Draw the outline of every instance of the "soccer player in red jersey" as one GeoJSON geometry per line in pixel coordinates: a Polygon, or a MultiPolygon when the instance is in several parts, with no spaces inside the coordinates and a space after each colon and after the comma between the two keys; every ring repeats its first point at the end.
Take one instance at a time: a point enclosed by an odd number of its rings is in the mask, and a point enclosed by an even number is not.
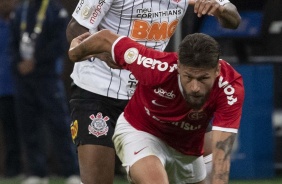
{"type": "Polygon", "coordinates": [[[208,124],[212,120],[212,152],[213,156],[212,169],[212,176],[209,182],[218,184],[223,183],[229,183],[230,157],[232,146],[239,128],[244,98],[244,87],[241,75],[236,71],[226,61],[219,59],[220,51],[218,43],[211,37],[205,34],[197,33],[186,36],[180,45],[178,53],[170,52],[162,52],[149,48],[126,37],[118,35],[107,30],[103,30],[95,34],[83,34],[72,41],[69,52],[69,56],[72,61],[78,61],[85,57],[89,57],[102,52],[110,52],[114,61],[111,66],[116,65],[131,71],[139,82],[134,94],[123,112],[118,119],[113,139],[116,151],[129,175],[129,179],[134,183],[159,183],[163,184],[174,183],[203,183],[206,176],[203,154],[204,137],[208,124]]]}
{"type": "MultiPolygon", "coordinates": [[[[117,119],[134,92],[136,87],[137,81],[130,71],[110,68],[103,62],[98,59],[109,60],[110,57],[104,54],[100,54],[95,57],[76,63],[75,64],[71,76],[73,80],[72,90],[70,103],[72,122],[72,136],[77,148],[80,170],[81,179],[84,184],[100,183],[109,184],[113,183],[114,171],[115,152],[112,138],[117,119]]],[[[95,33],[97,30],[108,29],[118,34],[126,36],[148,47],[163,51],[166,47],[171,37],[174,33],[179,23],[187,20],[182,20],[187,11],[188,6],[194,5],[194,11],[198,17],[206,15],[213,16],[218,20],[222,27],[233,29],[237,28],[240,22],[240,16],[235,6],[228,0],[145,0],[140,1],[132,0],[80,0],[77,4],[66,32],[67,37],[70,41],[75,37],[85,32],[95,33]]],[[[209,149],[209,141],[210,133],[208,128],[206,135],[207,139],[205,146],[205,160],[208,172],[211,164],[211,157],[209,149]]]]}

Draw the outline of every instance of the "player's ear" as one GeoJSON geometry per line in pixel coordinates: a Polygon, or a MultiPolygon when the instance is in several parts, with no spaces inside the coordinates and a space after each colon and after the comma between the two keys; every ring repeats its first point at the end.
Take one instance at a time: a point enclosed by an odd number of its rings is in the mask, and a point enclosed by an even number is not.
{"type": "Polygon", "coordinates": [[[219,76],[220,75],[221,65],[219,62],[218,65],[216,68],[216,76],[219,76]]]}
{"type": "Polygon", "coordinates": [[[177,70],[179,74],[180,72],[180,64],[178,59],[177,61],[177,70]]]}

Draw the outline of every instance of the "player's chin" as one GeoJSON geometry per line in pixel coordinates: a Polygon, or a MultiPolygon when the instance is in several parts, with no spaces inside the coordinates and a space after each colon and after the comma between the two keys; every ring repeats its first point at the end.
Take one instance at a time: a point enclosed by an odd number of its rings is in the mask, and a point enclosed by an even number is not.
{"type": "Polygon", "coordinates": [[[201,109],[201,108],[204,104],[204,98],[202,97],[196,97],[190,96],[188,100],[187,101],[187,102],[191,108],[197,110],[201,109]]]}

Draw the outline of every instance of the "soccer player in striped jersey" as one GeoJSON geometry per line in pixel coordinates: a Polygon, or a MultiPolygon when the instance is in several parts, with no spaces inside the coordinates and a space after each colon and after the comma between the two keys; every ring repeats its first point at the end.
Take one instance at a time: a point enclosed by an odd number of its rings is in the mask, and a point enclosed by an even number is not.
{"type": "MultiPolygon", "coordinates": [[[[103,62],[98,62],[101,60],[110,60],[109,54],[101,54],[94,57],[75,64],[71,77],[73,79],[72,94],[70,102],[72,120],[72,124],[71,128],[74,142],[77,146],[81,177],[84,184],[101,183],[113,183],[115,152],[111,139],[113,134],[117,118],[123,112],[124,108],[128,101],[134,93],[137,80],[130,71],[110,68],[103,62]]],[[[223,27],[232,28],[236,28],[240,22],[240,17],[235,6],[227,0],[203,0],[195,2],[191,0],[129,0],[125,1],[117,0],[80,0],[76,8],[73,13],[73,18],[69,24],[67,31],[68,41],[84,32],[94,33],[98,30],[107,29],[111,30],[116,33],[129,37],[148,47],[158,50],[164,50],[179,23],[183,17],[189,4],[194,4],[194,9],[198,16],[206,15],[212,15],[216,17],[223,27]]]]}
{"type": "Polygon", "coordinates": [[[134,94],[125,109],[118,119],[113,139],[116,151],[128,173],[128,178],[134,183],[150,183],[169,184],[192,183],[203,184],[206,176],[203,155],[204,136],[208,125],[212,119],[212,152],[213,156],[212,175],[208,182],[215,184],[229,183],[230,159],[233,145],[240,123],[244,98],[244,88],[242,76],[226,61],[219,59],[220,51],[218,43],[211,37],[205,34],[197,33],[186,36],[180,44],[178,54],[173,52],[161,52],[144,46],[126,37],[118,35],[107,30],[103,30],[89,37],[89,33],[80,36],[72,41],[69,52],[71,61],[77,61],[92,54],[103,52],[111,53],[115,64],[132,72],[139,81],[134,94]]]}

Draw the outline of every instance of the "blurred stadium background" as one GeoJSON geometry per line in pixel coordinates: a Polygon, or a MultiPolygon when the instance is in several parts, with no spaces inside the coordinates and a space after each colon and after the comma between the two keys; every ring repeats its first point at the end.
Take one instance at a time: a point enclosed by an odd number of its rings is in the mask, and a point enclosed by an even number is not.
{"type": "MultiPolygon", "coordinates": [[[[187,33],[198,32],[203,32],[209,34],[217,39],[220,43],[222,47],[222,58],[228,61],[242,74],[245,81],[246,91],[246,100],[244,106],[240,132],[234,148],[232,156],[231,177],[231,184],[282,184],[282,76],[282,0],[231,0],[232,3],[236,5],[242,17],[242,22],[239,28],[234,31],[220,28],[214,17],[204,17],[200,19],[194,16],[192,9],[188,9],[187,15],[178,28],[175,35],[167,47],[167,51],[176,50],[179,42],[187,33]]],[[[1,150],[5,149],[1,136],[1,124],[0,124],[0,184],[16,184],[20,182],[20,177],[11,179],[7,179],[1,178],[3,171],[3,155],[1,150]]],[[[69,91],[71,80],[69,76],[72,70],[73,64],[66,59],[65,66],[64,78],[67,91],[69,91]]],[[[77,0],[61,0],[71,15],[77,3],[77,0]]],[[[56,162],[52,156],[52,150],[49,150],[50,166],[50,170],[56,173],[56,162]]],[[[63,183],[62,179],[54,174],[50,181],[50,184],[56,184],[63,183]]],[[[122,184],[127,183],[124,177],[118,173],[114,184],[122,184]]]]}

